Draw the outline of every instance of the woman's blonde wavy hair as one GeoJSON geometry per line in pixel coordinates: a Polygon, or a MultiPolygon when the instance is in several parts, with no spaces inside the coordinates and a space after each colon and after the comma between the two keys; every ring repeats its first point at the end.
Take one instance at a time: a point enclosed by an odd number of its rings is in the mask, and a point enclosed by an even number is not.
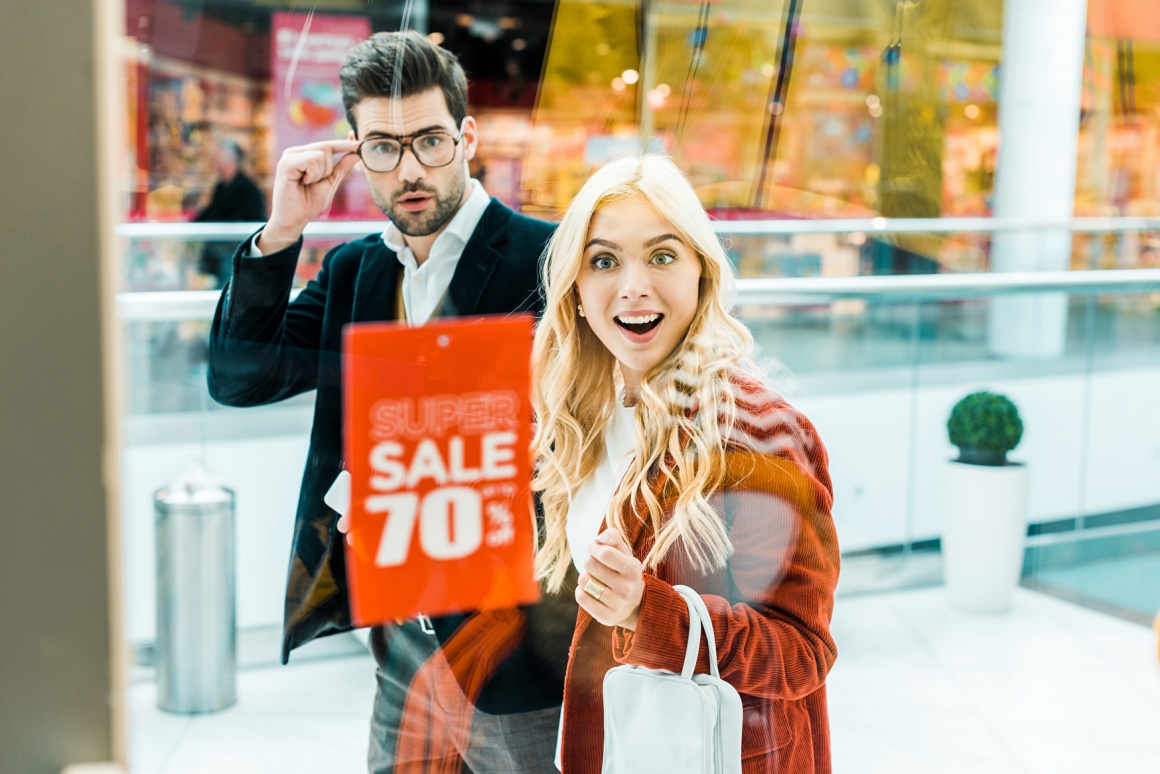
{"type": "Polygon", "coordinates": [[[565,524],[574,493],[597,466],[604,451],[604,434],[622,383],[615,359],[578,315],[575,288],[593,215],[602,208],[629,197],[640,197],[650,204],[697,254],[701,265],[698,307],[683,343],[641,379],[635,413],[636,455],[606,513],[607,524],[624,532],[623,515],[626,503],[644,504],[648,514],[635,513],[650,525],[656,540],[644,563],[647,570],[654,568],[678,546],[701,572],[723,567],[732,551],[724,523],[708,502],[708,495],[721,485],[724,474],[723,444],[737,412],[729,375],[738,369],[754,370],[749,357],[754,343],[748,330],[728,313],[736,283],[726,254],[688,180],[670,159],[656,155],[610,161],[588,180],[567,210],[546,249],[543,272],[547,308],[537,328],[533,350],[533,403],[538,417],[532,452],[537,466],[532,488],[540,494],[545,520],[536,561],[536,573],[553,592],[560,589],[571,561],[565,524]],[[678,496],[672,518],[665,520],[656,491],[659,476],[678,496]],[[717,423],[724,416],[726,432],[717,423]]]}

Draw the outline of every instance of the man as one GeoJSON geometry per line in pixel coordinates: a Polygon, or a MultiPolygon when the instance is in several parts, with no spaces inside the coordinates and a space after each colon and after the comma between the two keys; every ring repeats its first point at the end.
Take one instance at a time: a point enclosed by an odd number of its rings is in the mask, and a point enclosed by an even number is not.
{"type": "MultiPolygon", "coordinates": [[[[194,217],[194,222],[260,222],[266,219],[266,207],[264,194],[252,179],[239,170],[244,155],[241,148],[234,140],[224,139],[218,142],[215,151],[213,165],[219,179],[215,186],[209,204],[194,217]]],[[[216,277],[221,288],[229,278],[232,248],[219,242],[210,241],[204,246],[199,265],[199,271],[216,277]]]]}
{"type": "MultiPolygon", "coordinates": [[[[283,656],[313,638],[350,629],[343,547],[336,514],[322,500],[342,468],[341,331],[350,322],[403,320],[418,326],[435,317],[541,311],[537,263],[553,226],[519,215],[488,196],[467,171],[479,139],[475,120],[466,114],[467,80],[454,56],[415,32],[378,34],[352,50],[340,72],[344,103],[352,129],[349,138],[287,149],[276,168],[271,218],[233,257],[234,273],[219,302],[211,330],[209,388],[216,401],[237,406],[264,404],[317,388],[309,454],[301,489],[288,582],[283,656]],[[292,303],[288,300],[305,225],[325,211],[344,176],[360,162],[376,202],[391,221],[386,231],[337,247],[327,254],[317,276],[292,303]]],[[[371,646],[378,664],[378,692],[371,730],[369,765],[372,771],[551,772],[574,606],[548,616],[549,604],[518,610],[408,622],[372,629],[371,646]],[[507,658],[480,655],[472,643],[503,641],[507,658]],[[448,674],[460,681],[454,691],[446,691],[448,674]]]]}

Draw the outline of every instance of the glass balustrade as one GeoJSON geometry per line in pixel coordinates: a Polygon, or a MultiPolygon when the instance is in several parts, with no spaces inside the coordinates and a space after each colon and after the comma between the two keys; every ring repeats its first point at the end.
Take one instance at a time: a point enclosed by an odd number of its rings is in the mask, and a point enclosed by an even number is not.
{"type": "MultiPolygon", "coordinates": [[[[1095,231],[1097,223],[1079,223],[1071,240],[1088,255],[1099,244],[1102,257],[1079,265],[1084,269],[1114,254],[1121,270],[1008,273],[950,271],[922,274],[883,273],[871,258],[906,241],[977,246],[982,255],[971,268],[985,268],[988,246],[1005,231],[918,230],[915,222],[719,224],[739,271],[737,312],[754,334],[761,364],[772,384],[816,422],[831,454],[839,540],[848,559],[893,562],[860,578],[855,561],[843,575],[844,591],[939,582],[940,483],[945,462],[956,454],[947,437],[946,419],[957,399],[982,388],[1010,396],[1024,417],[1025,439],[1010,456],[1030,469],[1025,583],[1139,618],[1160,606],[1131,575],[1156,569],[1160,550],[1160,409],[1160,270],[1146,268],[1147,231],[1095,231]]],[[[125,481],[127,567],[145,567],[129,588],[129,624],[143,642],[150,637],[149,562],[146,543],[149,494],[189,458],[203,461],[239,492],[240,563],[268,569],[244,574],[238,598],[241,626],[277,626],[289,529],[311,421],[312,393],[269,407],[241,410],[219,406],[209,398],[205,387],[206,339],[218,292],[124,292],[119,298],[125,341],[126,420],[125,481]]],[[[124,230],[129,248],[196,252],[192,236],[151,231],[144,223],[124,230]]],[[[306,238],[318,250],[364,224],[323,224],[306,238]]],[[[1048,229],[1021,228],[1028,244],[1049,244],[1048,229]]]]}

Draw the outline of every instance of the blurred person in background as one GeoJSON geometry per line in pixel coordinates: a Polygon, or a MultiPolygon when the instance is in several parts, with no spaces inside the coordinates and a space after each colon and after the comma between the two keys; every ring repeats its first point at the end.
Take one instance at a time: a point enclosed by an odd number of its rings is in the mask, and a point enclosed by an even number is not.
{"type": "MultiPolygon", "coordinates": [[[[542,311],[537,265],[553,225],[519,215],[489,195],[468,173],[479,140],[475,119],[467,114],[467,80],[455,56],[416,32],[380,33],[351,50],[340,72],[343,100],[352,129],[350,137],[286,149],[277,166],[270,219],[232,255],[233,273],[219,303],[211,329],[208,386],[214,399],[232,406],[266,405],[316,388],[314,419],[296,519],[286,598],[283,655],[317,637],[347,631],[351,625],[340,515],[323,501],[343,469],[342,329],[350,322],[401,321],[420,326],[432,318],[542,311]],[[326,212],[345,174],[361,164],[374,199],[389,221],[386,230],[331,249],[316,276],[293,302],[289,298],[306,225],[326,212]]],[[[518,609],[405,621],[372,628],[370,642],[377,665],[378,688],[372,717],[368,762],[370,772],[502,772],[513,774],[552,771],[569,637],[577,608],[569,596],[518,609]],[[495,639],[505,640],[507,658],[494,658],[495,639]],[[457,682],[440,681],[451,672],[457,682]]]]}
{"type": "MultiPolygon", "coordinates": [[[[721,676],[742,694],[742,771],[794,774],[832,770],[825,682],[837,654],[829,629],[840,563],[826,450],[809,420],[763,384],[751,362],[752,336],[729,312],[734,277],[726,256],[689,182],[671,161],[658,155],[612,161],[592,176],[568,208],[549,246],[545,267],[546,310],[535,338],[533,360],[537,471],[534,486],[541,498],[546,533],[535,566],[551,590],[560,589],[571,565],[580,571],[575,596],[580,608],[570,650],[558,760],[564,774],[599,774],[604,746],[603,678],[622,663],[680,673],[689,634],[689,611],[674,585],[685,584],[701,595],[712,617],[721,676]]],[[[697,673],[708,673],[707,649],[702,647],[697,673]]]]}
{"type": "MultiPolygon", "coordinates": [[[[212,164],[218,177],[209,202],[194,218],[194,222],[264,222],[267,216],[265,196],[256,183],[239,168],[245,155],[240,147],[234,140],[222,139],[217,144],[212,164]]],[[[223,288],[230,275],[232,257],[235,245],[218,241],[210,241],[205,244],[199,260],[198,273],[215,276],[218,286],[223,288]]]]}

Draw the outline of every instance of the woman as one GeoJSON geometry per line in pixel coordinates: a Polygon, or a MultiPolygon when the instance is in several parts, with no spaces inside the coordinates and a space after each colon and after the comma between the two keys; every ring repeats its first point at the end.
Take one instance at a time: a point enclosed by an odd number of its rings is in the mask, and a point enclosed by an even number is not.
{"type": "MultiPolygon", "coordinates": [[[[688,609],[672,585],[685,584],[700,592],[712,616],[722,677],[740,692],[744,708],[742,750],[744,772],[829,772],[830,758],[824,680],[837,655],[828,629],[839,565],[826,453],[812,425],[750,372],[752,337],[727,311],[733,280],[727,257],[690,185],[672,162],[657,155],[611,162],[592,176],[570,206],[548,246],[544,269],[548,308],[537,330],[533,356],[537,470],[534,487],[541,497],[546,528],[537,557],[537,572],[552,591],[560,588],[572,563],[580,572],[575,596],[580,606],[567,670],[559,759],[564,773],[600,772],[603,743],[602,677],[621,663],[680,672],[688,634],[688,609]]],[[[703,645],[697,672],[709,671],[703,645]]]]}

